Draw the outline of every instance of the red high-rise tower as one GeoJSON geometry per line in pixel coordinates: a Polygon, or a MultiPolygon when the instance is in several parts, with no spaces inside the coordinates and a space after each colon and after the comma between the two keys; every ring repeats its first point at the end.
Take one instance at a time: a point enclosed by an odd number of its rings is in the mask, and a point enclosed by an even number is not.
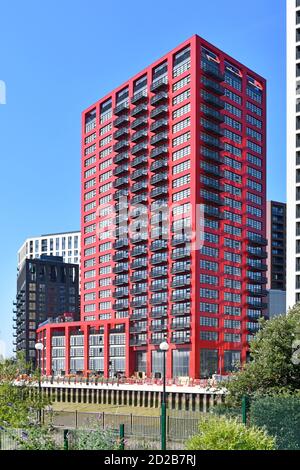
{"type": "Polygon", "coordinates": [[[195,378],[230,372],[237,361],[246,361],[249,336],[258,329],[257,320],[265,313],[265,248],[266,186],[266,83],[264,79],[198,36],[194,36],[84,111],[82,122],[82,201],[81,216],[82,244],[81,283],[82,293],[81,323],[46,325],[38,331],[46,343],[44,373],[94,371],[108,376],[120,372],[128,376],[138,372],[151,376],[161,372],[162,360],[159,344],[165,339],[171,344],[167,356],[168,377],[188,376],[195,378]]]}

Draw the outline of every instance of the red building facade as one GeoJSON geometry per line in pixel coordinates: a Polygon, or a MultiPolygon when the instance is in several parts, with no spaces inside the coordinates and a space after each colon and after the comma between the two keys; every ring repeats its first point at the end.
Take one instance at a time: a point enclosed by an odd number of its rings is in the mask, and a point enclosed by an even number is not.
{"type": "Polygon", "coordinates": [[[82,243],[81,282],[81,322],[42,325],[37,336],[44,342],[43,373],[85,373],[89,371],[109,376],[119,373],[129,376],[140,372],[150,377],[162,372],[162,355],[158,345],[164,340],[168,341],[167,368],[169,378],[184,376],[196,378],[229,373],[237,362],[246,360],[249,340],[258,328],[257,320],[265,314],[266,256],[266,83],[264,79],[198,36],[194,36],[84,111],[82,118],[82,195],[81,218],[82,243]]]}

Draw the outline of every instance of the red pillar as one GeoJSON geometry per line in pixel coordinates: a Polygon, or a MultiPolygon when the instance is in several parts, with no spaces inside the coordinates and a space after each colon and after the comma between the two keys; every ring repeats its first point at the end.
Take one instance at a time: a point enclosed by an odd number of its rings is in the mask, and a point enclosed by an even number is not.
{"type": "Polygon", "coordinates": [[[70,372],[70,328],[71,327],[67,326],[65,328],[65,374],[69,374],[70,372]]]}
{"type": "Polygon", "coordinates": [[[52,331],[50,327],[46,328],[46,375],[52,375],[52,331]]]}
{"type": "Polygon", "coordinates": [[[104,377],[107,378],[108,378],[109,374],[109,326],[110,325],[106,324],[104,326],[104,377]]]}
{"type": "Polygon", "coordinates": [[[89,327],[90,326],[86,325],[84,327],[84,374],[86,377],[89,371],[89,327]]]}

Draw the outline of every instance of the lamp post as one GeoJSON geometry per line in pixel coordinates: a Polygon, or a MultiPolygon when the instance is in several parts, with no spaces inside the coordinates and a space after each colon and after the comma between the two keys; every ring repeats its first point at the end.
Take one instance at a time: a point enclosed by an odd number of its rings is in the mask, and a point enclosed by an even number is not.
{"type": "Polygon", "coordinates": [[[165,341],[160,344],[159,348],[163,353],[163,392],[161,406],[161,446],[162,450],[166,450],[166,396],[166,354],[169,349],[169,344],[165,341]]]}
{"type": "MultiPolygon", "coordinates": [[[[38,354],[38,381],[39,397],[39,401],[41,401],[41,358],[41,353],[44,348],[44,347],[43,343],[39,342],[35,344],[35,348],[38,354]]],[[[41,416],[42,418],[41,411],[41,403],[39,403],[38,416],[39,423],[41,426],[41,420],[42,422],[41,416]]]]}

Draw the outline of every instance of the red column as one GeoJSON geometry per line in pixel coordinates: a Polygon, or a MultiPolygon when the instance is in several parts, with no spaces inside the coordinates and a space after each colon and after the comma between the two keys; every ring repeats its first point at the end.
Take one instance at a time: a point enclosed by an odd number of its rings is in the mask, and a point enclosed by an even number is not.
{"type": "Polygon", "coordinates": [[[70,328],[71,327],[67,326],[65,328],[65,374],[69,374],[70,372],[70,328]]]}
{"type": "Polygon", "coordinates": [[[89,327],[90,326],[86,325],[84,327],[84,374],[85,376],[88,374],[89,368],[89,327]]]}
{"type": "Polygon", "coordinates": [[[107,378],[108,378],[109,374],[109,326],[110,325],[106,324],[104,326],[104,377],[107,378]]]}
{"type": "Polygon", "coordinates": [[[50,327],[46,328],[46,375],[51,375],[52,373],[52,331],[50,327]]]}
{"type": "Polygon", "coordinates": [[[125,348],[126,353],[125,362],[125,376],[127,377],[131,377],[133,373],[134,369],[134,365],[133,362],[134,356],[132,353],[130,346],[130,335],[129,322],[125,322],[125,339],[126,337],[125,348]]]}

